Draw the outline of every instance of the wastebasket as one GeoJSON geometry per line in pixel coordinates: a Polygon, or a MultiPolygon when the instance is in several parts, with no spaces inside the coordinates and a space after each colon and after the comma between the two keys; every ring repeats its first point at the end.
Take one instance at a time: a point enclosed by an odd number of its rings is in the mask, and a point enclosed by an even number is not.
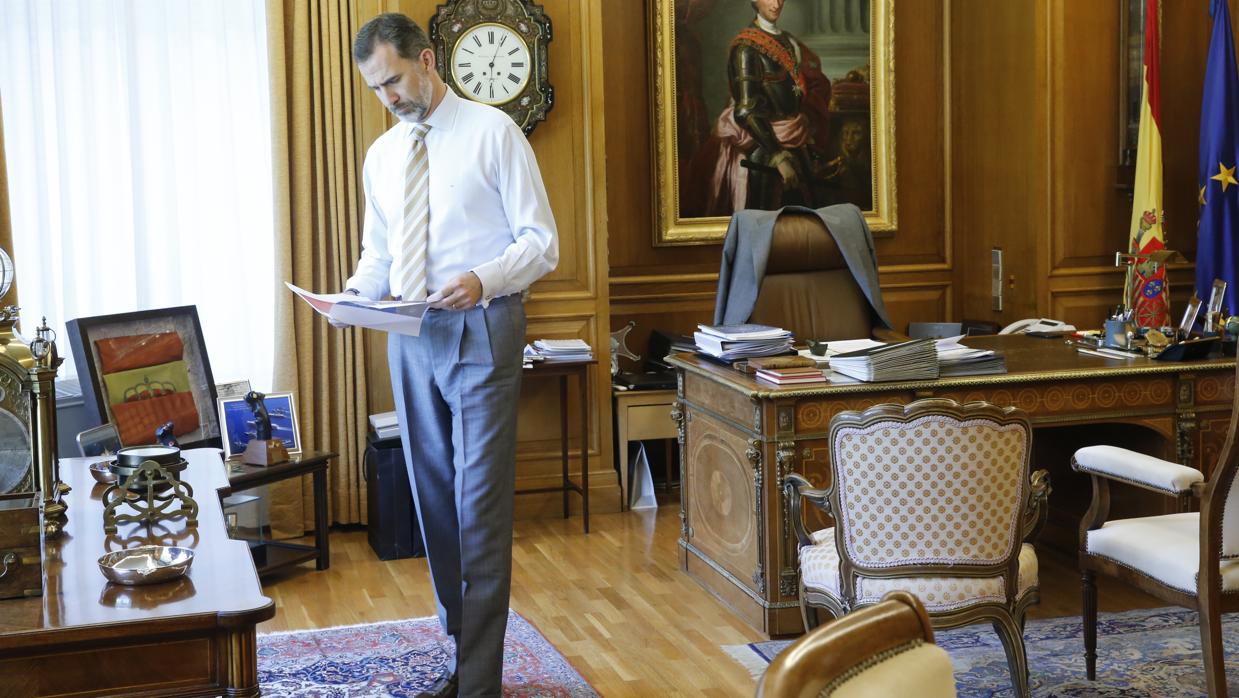
{"type": "Polygon", "coordinates": [[[371,432],[367,438],[367,446],[364,461],[364,470],[367,488],[369,522],[368,527],[368,542],[379,558],[385,560],[425,556],[425,550],[412,500],[403,451],[399,438],[379,439],[371,432]]]}

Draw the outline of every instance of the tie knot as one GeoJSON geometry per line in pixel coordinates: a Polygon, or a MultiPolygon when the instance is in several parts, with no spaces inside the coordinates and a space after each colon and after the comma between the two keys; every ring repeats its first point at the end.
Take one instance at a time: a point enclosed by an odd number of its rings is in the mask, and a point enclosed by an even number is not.
{"type": "Polygon", "coordinates": [[[420,142],[424,140],[426,134],[430,128],[430,125],[423,123],[414,123],[412,126],[412,135],[415,142],[420,142]]]}

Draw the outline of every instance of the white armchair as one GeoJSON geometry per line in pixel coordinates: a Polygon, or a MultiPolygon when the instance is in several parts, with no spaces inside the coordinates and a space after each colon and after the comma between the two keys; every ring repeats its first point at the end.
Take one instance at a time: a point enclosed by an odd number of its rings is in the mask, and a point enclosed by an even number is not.
{"type": "Polygon", "coordinates": [[[1029,478],[1031,427],[1023,412],[979,402],[960,404],[948,399],[925,399],[906,405],[878,405],[861,412],[842,412],[832,419],[830,429],[831,482],[828,489],[811,489],[807,480],[794,472],[784,477],[790,515],[798,537],[800,600],[806,629],[816,626],[816,606],[837,617],[873,603],[892,590],[913,592],[923,603],[935,628],[946,628],[989,621],[1003,642],[1017,696],[1028,696],[1027,663],[1022,633],[1026,610],[1039,599],[1037,557],[1029,540],[1043,521],[1049,482],[1043,470],[1029,478]],[[806,529],[801,511],[802,499],[824,510],[835,522],[835,526],[812,532],[806,529]]]}
{"type": "Polygon", "coordinates": [[[1082,578],[1085,653],[1087,677],[1092,681],[1096,675],[1097,593],[1095,578],[1099,573],[1123,580],[1163,600],[1198,611],[1207,689],[1211,697],[1228,695],[1219,614],[1239,610],[1239,493],[1234,486],[1239,453],[1235,446],[1236,417],[1234,412],[1224,449],[1208,480],[1195,469],[1113,446],[1092,446],[1078,450],[1072,458],[1073,469],[1092,476],[1093,500],[1080,525],[1080,559],[1082,578]],[[1181,513],[1108,521],[1111,479],[1179,499],[1181,513]],[[1193,497],[1200,497],[1200,512],[1186,511],[1193,497]]]}

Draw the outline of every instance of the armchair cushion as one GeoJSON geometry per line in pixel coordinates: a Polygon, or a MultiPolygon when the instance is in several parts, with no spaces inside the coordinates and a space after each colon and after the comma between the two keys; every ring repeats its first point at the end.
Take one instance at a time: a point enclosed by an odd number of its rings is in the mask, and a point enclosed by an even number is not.
{"type": "Polygon", "coordinates": [[[1118,447],[1101,445],[1079,449],[1074,455],[1074,466],[1077,471],[1098,475],[1174,495],[1190,492],[1193,484],[1204,481],[1204,475],[1198,470],[1118,447]]]}
{"type": "MultiPolygon", "coordinates": [[[[950,611],[981,603],[1006,603],[1003,576],[975,577],[915,576],[892,578],[859,577],[856,586],[857,604],[875,603],[888,592],[898,589],[910,592],[920,598],[929,612],[950,611]]],[[[799,554],[802,583],[806,589],[829,595],[842,605],[839,557],[834,536],[834,528],[827,528],[812,533],[813,545],[802,547],[799,554]]],[[[1019,577],[1017,587],[1017,598],[1038,587],[1038,561],[1032,545],[1023,543],[1019,557],[1019,577]]]]}
{"type": "MultiPolygon", "coordinates": [[[[1087,532],[1086,550],[1088,554],[1103,557],[1138,571],[1168,586],[1190,594],[1197,594],[1197,576],[1199,569],[1199,513],[1189,512],[1167,515],[1118,520],[1106,522],[1101,528],[1087,532]]],[[[1239,561],[1223,560],[1220,565],[1223,591],[1239,591],[1239,561]]]]}
{"type": "Polygon", "coordinates": [[[936,644],[920,644],[914,648],[900,652],[850,677],[829,694],[833,698],[863,698],[873,696],[919,696],[925,698],[953,697],[957,695],[952,662],[949,654],[936,644]]]}

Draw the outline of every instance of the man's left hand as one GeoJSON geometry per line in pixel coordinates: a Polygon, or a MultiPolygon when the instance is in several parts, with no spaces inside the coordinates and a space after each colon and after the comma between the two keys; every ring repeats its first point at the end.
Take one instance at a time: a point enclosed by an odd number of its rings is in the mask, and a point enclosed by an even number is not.
{"type": "Polygon", "coordinates": [[[452,280],[437,292],[426,299],[430,307],[445,310],[466,310],[475,306],[480,301],[482,294],[482,284],[477,275],[470,271],[452,280]]]}

